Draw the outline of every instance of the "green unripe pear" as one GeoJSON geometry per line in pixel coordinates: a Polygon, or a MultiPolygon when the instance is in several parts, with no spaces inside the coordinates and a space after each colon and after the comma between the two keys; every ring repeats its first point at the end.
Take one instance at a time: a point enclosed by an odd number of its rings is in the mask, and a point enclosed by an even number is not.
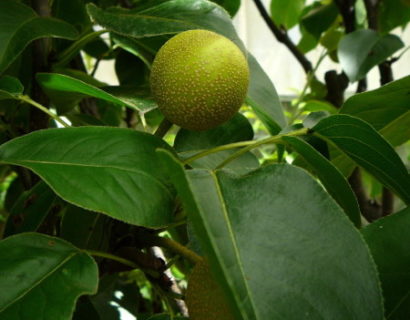
{"type": "Polygon", "coordinates": [[[206,261],[202,261],[196,264],[188,280],[188,285],[186,295],[186,302],[188,309],[190,320],[235,320],[233,314],[223,291],[218,282],[216,282],[212,274],[206,261]]]}
{"type": "Polygon", "coordinates": [[[176,35],[165,43],[158,52],[153,63],[151,73],[151,87],[152,93],[161,111],[169,121],[183,128],[191,130],[206,130],[217,126],[227,121],[238,111],[246,96],[249,80],[249,71],[247,61],[241,50],[230,40],[218,34],[205,30],[189,30],[176,35]]]}

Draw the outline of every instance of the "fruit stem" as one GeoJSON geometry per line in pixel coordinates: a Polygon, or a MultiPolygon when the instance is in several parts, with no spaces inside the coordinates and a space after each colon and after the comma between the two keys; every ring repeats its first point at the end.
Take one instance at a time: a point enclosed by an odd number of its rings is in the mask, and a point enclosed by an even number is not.
{"type": "Polygon", "coordinates": [[[255,141],[240,141],[242,142],[238,142],[224,145],[220,146],[200,152],[195,155],[188,158],[183,161],[184,165],[188,164],[198,159],[208,155],[222,151],[240,147],[243,147],[251,145],[255,143],[255,141]]]}
{"type": "Polygon", "coordinates": [[[297,130],[290,133],[281,134],[263,139],[258,141],[256,141],[252,144],[244,148],[239,150],[227,158],[216,167],[216,169],[219,169],[223,167],[230,162],[251,150],[252,149],[264,144],[279,143],[281,142],[282,137],[287,136],[296,136],[305,135],[309,129],[305,128],[304,128],[297,130]]]}
{"type": "Polygon", "coordinates": [[[56,121],[58,122],[65,127],[70,127],[70,125],[60,118],[58,115],[54,114],[48,109],[42,105],[33,100],[28,96],[24,95],[21,95],[17,97],[20,100],[30,104],[35,107],[49,115],[52,118],[56,121]]]}
{"type": "Polygon", "coordinates": [[[135,269],[139,268],[138,265],[131,261],[118,256],[117,256],[104,252],[92,250],[82,250],[86,253],[92,256],[101,257],[107,259],[113,260],[133,268],[135,269]]]}
{"type": "Polygon", "coordinates": [[[159,137],[161,138],[165,136],[165,135],[172,126],[173,125],[171,122],[164,118],[156,130],[154,134],[154,135],[159,137]]]}
{"type": "Polygon", "coordinates": [[[228,163],[245,153],[252,149],[264,144],[276,143],[280,142],[282,137],[287,136],[294,136],[305,135],[309,129],[304,128],[290,133],[282,134],[277,135],[260,140],[256,141],[245,141],[228,144],[216,147],[199,153],[186,159],[183,163],[185,165],[190,163],[198,159],[211,154],[222,151],[236,148],[241,147],[246,147],[231,155],[215,168],[218,169],[224,166],[228,163]]]}

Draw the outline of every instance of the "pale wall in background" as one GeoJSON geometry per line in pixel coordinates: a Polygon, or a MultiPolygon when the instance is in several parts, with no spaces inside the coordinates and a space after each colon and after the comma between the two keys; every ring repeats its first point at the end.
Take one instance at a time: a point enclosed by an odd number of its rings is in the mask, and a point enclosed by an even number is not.
{"type": "MultiPolygon", "coordinates": [[[[295,90],[301,91],[305,83],[305,74],[301,66],[286,47],[275,39],[272,33],[266,25],[259,13],[252,0],[242,0],[242,5],[238,13],[234,19],[234,24],[240,37],[247,48],[256,58],[273,82],[279,94],[284,95],[295,95],[295,90]]],[[[410,74],[410,49],[402,57],[399,61],[393,64],[393,70],[395,79],[397,79],[410,74]]],[[[333,62],[329,58],[325,58],[318,71],[318,77],[321,81],[325,72],[332,69],[340,70],[339,66],[333,62]]],[[[379,86],[379,79],[378,68],[373,68],[370,73],[368,79],[368,83],[369,89],[376,88],[379,86]]],[[[407,46],[410,45],[410,26],[404,32],[395,29],[395,33],[401,37],[407,46]]],[[[307,56],[313,65],[318,61],[322,48],[308,52],[307,56]]],[[[299,38],[298,30],[291,30],[290,35],[295,40],[299,38]]],[[[267,9],[269,9],[270,0],[263,0],[267,9]]],[[[356,86],[351,86],[349,90],[354,91],[356,86]]]]}

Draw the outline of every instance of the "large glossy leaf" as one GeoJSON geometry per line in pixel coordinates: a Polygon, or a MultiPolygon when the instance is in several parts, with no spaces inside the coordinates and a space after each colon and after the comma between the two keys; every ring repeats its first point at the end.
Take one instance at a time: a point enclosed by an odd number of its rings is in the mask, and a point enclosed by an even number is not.
{"type": "Polygon", "coordinates": [[[12,99],[16,99],[18,95],[23,93],[24,88],[20,81],[17,78],[9,76],[5,76],[1,78],[0,79],[0,100],[12,99]]]}
{"type": "Polygon", "coordinates": [[[342,319],[383,319],[382,299],[375,267],[368,250],[362,239],[341,209],[313,178],[301,169],[287,165],[270,165],[242,176],[228,174],[224,171],[192,170],[184,172],[182,166],[166,152],[160,153],[176,186],[204,250],[210,259],[212,269],[225,290],[236,311],[242,316],[237,319],[342,319]]]}
{"type": "Polygon", "coordinates": [[[45,180],[58,195],[67,201],[90,210],[104,213],[112,217],[132,224],[150,227],[158,227],[163,226],[172,221],[173,194],[166,182],[165,177],[161,174],[160,165],[155,154],[155,148],[167,148],[166,144],[160,139],[151,135],[126,129],[103,127],[83,127],[79,128],[52,129],[39,131],[20,137],[0,146],[0,162],[23,166],[32,170],[45,180]]]}
{"type": "MultiPolygon", "coordinates": [[[[136,38],[150,37],[175,34],[182,31],[193,29],[207,29],[222,34],[234,42],[246,53],[243,45],[236,32],[228,14],[214,3],[203,0],[171,0],[142,11],[112,10],[103,10],[93,5],[88,5],[88,12],[94,20],[105,28],[121,35],[136,38]]],[[[250,70],[250,83],[248,93],[248,102],[272,134],[276,134],[286,123],[282,108],[276,91],[269,78],[252,55],[247,53],[250,70]]]]}
{"type": "Polygon", "coordinates": [[[250,80],[247,99],[247,103],[251,106],[257,115],[265,125],[272,135],[277,134],[282,128],[286,126],[286,121],[280,100],[275,88],[269,79],[269,78],[257,61],[251,54],[248,54],[248,61],[250,69],[250,80]]]}
{"type": "Polygon", "coordinates": [[[345,115],[334,115],[322,120],[313,128],[314,134],[319,136],[330,142],[345,153],[360,166],[365,169],[383,184],[394,192],[407,203],[410,203],[410,177],[406,168],[398,155],[390,144],[372,127],[361,119],[345,115]]]}
{"type": "Polygon", "coordinates": [[[76,27],[79,31],[83,31],[92,24],[88,15],[85,8],[85,4],[83,0],[72,0],[68,1],[64,0],[53,0],[52,4],[52,8],[53,16],[60,19],[65,21],[76,27]]]}
{"type": "MultiPolygon", "coordinates": [[[[131,108],[138,110],[140,106],[134,103],[129,99],[122,99],[121,97],[117,97],[103,90],[92,85],[75,78],[66,75],[54,73],[39,73],[35,76],[37,80],[44,89],[52,91],[65,92],[80,94],[85,96],[89,96],[108,101],[113,103],[117,105],[125,105],[131,108]]],[[[76,97],[82,97],[77,95],[76,97]]]]}
{"type": "Polygon", "coordinates": [[[287,29],[291,28],[298,23],[300,15],[304,7],[305,0],[296,0],[292,1],[284,0],[272,0],[270,6],[270,10],[272,19],[278,26],[283,26],[287,29]]]}
{"type": "Polygon", "coordinates": [[[357,94],[347,99],[340,111],[343,114],[348,114],[362,119],[371,124],[377,130],[381,131],[388,141],[394,145],[398,145],[407,141],[410,137],[410,126],[407,125],[410,120],[410,97],[409,93],[410,83],[410,75],[401,79],[394,81],[374,90],[357,94]]]}
{"type": "Polygon", "coordinates": [[[39,17],[30,7],[26,6],[18,1],[10,0],[1,0],[0,5],[0,72],[4,71],[18,56],[30,42],[37,39],[47,37],[55,37],[69,39],[74,39],[78,36],[75,28],[64,21],[53,18],[39,17]]]}
{"type": "Polygon", "coordinates": [[[14,204],[10,211],[4,233],[5,236],[9,236],[18,233],[36,231],[51,209],[53,204],[56,199],[56,195],[54,193],[44,182],[40,181],[31,189],[22,193],[14,204]]]}
{"type": "MultiPolygon", "coordinates": [[[[123,36],[116,34],[112,34],[112,37],[115,44],[122,48],[126,51],[137,57],[146,65],[148,69],[150,69],[155,56],[156,50],[152,49],[153,48],[146,47],[146,43],[140,39],[136,39],[123,36]]],[[[121,58],[117,56],[116,59],[116,69],[117,71],[118,58],[121,58]]],[[[117,74],[118,78],[121,84],[121,75],[117,74]]],[[[160,42],[163,44],[163,41],[160,42]]]]}
{"type": "Polygon", "coordinates": [[[318,2],[314,2],[303,16],[301,23],[306,30],[316,38],[319,38],[323,32],[327,30],[330,27],[337,17],[338,11],[336,4],[332,2],[328,4],[319,4],[318,2]]]}
{"type": "Polygon", "coordinates": [[[303,10],[303,16],[299,24],[302,37],[298,45],[298,47],[301,51],[305,53],[311,50],[317,46],[322,33],[328,30],[334,22],[338,14],[338,10],[334,2],[326,4],[322,4],[316,1],[308,6],[303,10]]]}
{"type": "Polygon", "coordinates": [[[66,205],[60,225],[60,237],[68,241],[79,248],[83,249],[106,250],[110,235],[107,226],[108,220],[109,218],[102,214],[86,210],[76,206],[70,205],[66,205]]]}
{"type": "Polygon", "coordinates": [[[282,139],[296,150],[313,169],[327,190],[343,209],[352,222],[359,228],[361,224],[361,218],[360,211],[357,200],[348,182],[336,167],[309,144],[301,139],[294,137],[283,137],[282,139]]]}
{"type": "Polygon", "coordinates": [[[56,319],[67,320],[71,319],[75,302],[80,295],[96,293],[98,281],[98,273],[97,266],[91,257],[63,240],[40,234],[26,233],[7,238],[0,242],[0,285],[2,289],[0,296],[0,318],[10,320],[33,319],[56,319]]]}
{"type": "Polygon", "coordinates": [[[212,2],[214,2],[218,4],[228,11],[232,18],[237,13],[241,5],[241,0],[212,0],[212,2]]]}
{"type": "MultiPolygon", "coordinates": [[[[253,140],[253,129],[246,117],[238,113],[231,120],[224,124],[213,129],[205,131],[191,131],[183,129],[179,130],[174,143],[174,147],[182,158],[186,158],[201,151],[223,145],[242,141],[253,140]]],[[[214,169],[228,157],[239,149],[231,149],[208,155],[190,163],[193,168],[201,168],[214,169]]],[[[244,172],[257,168],[259,164],[257,157],[250,153],[249,152],[229,163],[226,167],[233,170],[244,172]]]]}
{"type": "Polygon", "coordinates": [[[228,14],[217,5],[211,2],[202,0],[170,0],[149,8],[142,11],[134,11],[115,9],[107,10],[103,10],[92,4],[87,6],[88,12],[94,21],[109,30],[117,33],[135,38],[140,38],[149,37],[167,34],[175,34],[186,30],[195,29],[207,29],[217,31],[229,38],[242,48],[244,48],[236,33],[228,14]]]}
{"type": "Polygon", "coordinates": [[[367,72],[371,70],[375,66],[382,62],[398,50],[405,46],[398,36],[389,34],[389,35],[380,36],[376,31],[367,29],[361,29],[345,35],[340,41],[338,49],[338,56],[342,67],[351,82],[359,80],[366,76],[367,72]]]}
{"type": "Polygon", "coordinates": [[[410,313],[410,271],[409,267],[410,263],[410,253],[408,249],[408,244],[410,240],[410,233],[408,232],[410,225],[410,209],[406,208],[405,210],[374,222],[361,231],[369,247],[377,265],[379,271],[385,300],[386,318],[389,319],[402,320],[407,319],[410,313]]]}
{"type": "Polygon", "coordinates": [[[386,33],[390,31],[399,26],[406,26],[410,19],[410,4],[408,0],[384,0],[379,2],[379,12],[378,17],[379,27],[381,32],[386,33]]]}

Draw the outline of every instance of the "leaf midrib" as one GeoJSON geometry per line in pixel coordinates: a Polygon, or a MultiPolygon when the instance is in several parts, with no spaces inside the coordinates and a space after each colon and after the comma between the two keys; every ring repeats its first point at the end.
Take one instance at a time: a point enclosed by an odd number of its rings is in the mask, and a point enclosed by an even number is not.
{"type": "Polygon", "coordinates": [[[13,163],[17,165],[21,165],[30,168],[30,166],[25,164],[40,164],[51,165],[60,166],[58,165],[65,166],[84,167],[89,168],[93,168],[114,169],[129,172],[138,174],[148,178],[152,180],[163,189],[166,191],[170,198],[172,198],[172,195],[170,191],[162,181],[155,177],[141,170],[122,167],[109,165],[85,164],[78,163],[60,162],[55,162],[39,160],[10,160],[6,161],[1,159],[0,163],[13,163]]]}
{"type": "Polygon", "coordinates": [[[251,303],[252,308],[252,312],[255,318],[255,319],[259,319],[257,311],[252,294],[252,292],[249,287],[243,268],[242,262],[237,244],[237,241],[233,232],[232,226],[229,219],[225,201],[224,200],[219,182],[216,176],[215,171],[210,171],[212,178],[214,182],[219,200],[222,206],[223,218],[224,219],[229,232],[229,237],[231,240],[234,250],[237,262],[239,268],[241,273],[241,277],[246,288],[248,293],[247,295],[251,303]]]}

